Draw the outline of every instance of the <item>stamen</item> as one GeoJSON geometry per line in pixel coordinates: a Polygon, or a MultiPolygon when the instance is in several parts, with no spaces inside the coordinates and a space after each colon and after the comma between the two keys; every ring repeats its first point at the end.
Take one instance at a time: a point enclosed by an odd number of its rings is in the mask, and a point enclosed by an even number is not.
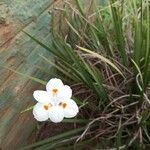
{"type": "Polygon", "coordinates": [[[63,103],[61,102],[60,101],[59,106],[62,106],[63,103]]]}
{"type": "Polygon", "coordinates": [[[48,105],[44,105],[44,109],[47,110],[49,109],[49,106],[48,105]]]}

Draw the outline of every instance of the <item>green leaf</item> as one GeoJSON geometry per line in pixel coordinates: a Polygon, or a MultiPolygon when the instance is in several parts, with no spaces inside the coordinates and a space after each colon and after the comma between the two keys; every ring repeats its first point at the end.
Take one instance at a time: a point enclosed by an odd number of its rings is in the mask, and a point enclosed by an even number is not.
{"type": "Polygon", "coordinates": [[[80,127],[82,128],[75,129],[68,131],[65,132],[61,134],[51,137],[41,141],[35,143],[28,146],[23,147],[22,149],[21,147],[21,150],[25,150],[33,148],[38,147],[45,144],[56,141],[57,140],[61,140],[59,139],[65,138],[69,136],[72,136],[84,130],[86,128],[84,127],[80,127]]]}
{"type": "Polygon", "coordinates": [[[25,110],[21,111],[21,113],[25,113],[25,112],[33,110],[33,107],[35,106],[29,106],[31,107],[27,107],[25,110]]]}

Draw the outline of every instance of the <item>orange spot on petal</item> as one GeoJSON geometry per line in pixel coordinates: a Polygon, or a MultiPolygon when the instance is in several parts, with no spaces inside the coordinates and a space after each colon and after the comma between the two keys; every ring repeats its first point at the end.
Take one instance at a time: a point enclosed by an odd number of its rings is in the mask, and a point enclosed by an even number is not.
{"type": "Polygon", "coordinates": [[[65,103],[63,103],[63,108],[66,108],[67,104],[65,103]]]}
{"type": "Polygon", "coordinates": [[[57,93],[58,91],[58,89],[53,89],[53,91],[52,89],[53,93],[57,93]]]}
{"type": "Polygon", "coordinates": [[[44,105],[44,109],[47,110],[49,109],[49,106],[48,105],[44,105]]]}
{"type": "Polygon", "coordinates": [[[58,91],[58,89],[53,89],[52,92],[53,92],[53,96],[57,96],[56,95],[58,91]]]}

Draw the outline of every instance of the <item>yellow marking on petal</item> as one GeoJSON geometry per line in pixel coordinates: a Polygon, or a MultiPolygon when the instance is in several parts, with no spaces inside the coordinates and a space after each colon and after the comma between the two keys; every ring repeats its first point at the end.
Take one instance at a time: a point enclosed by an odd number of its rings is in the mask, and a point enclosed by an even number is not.
{"type": "Polygon", "coordinates": [[[67,103],[60,102],[59,105],[60,106],[64,107],[62,108],[65,109],[67,105],[67,103]]]}
{"type": "Polygon", "coordinates": [[[49,109],[49,106],[48,105],[44,105],[44,109],[47,110],[49,109]]]}
{"type": "Polygon", "coordinates": [[[53,92],[53,96],[56,96],[57,95],[58,89],[53,89],[52,92],[53,92]]]}
{"type": "Polygon", "coordinates": [[[67,104],[66,103],[62,103],[64,104],[62,105],[64,109],[66,108],[67,104]]]}
{"type": "Polygon", "coordinates": [[[53,89],[52,91],[55,93],[59,92],[58,91],[58,89],[53,89]]]}

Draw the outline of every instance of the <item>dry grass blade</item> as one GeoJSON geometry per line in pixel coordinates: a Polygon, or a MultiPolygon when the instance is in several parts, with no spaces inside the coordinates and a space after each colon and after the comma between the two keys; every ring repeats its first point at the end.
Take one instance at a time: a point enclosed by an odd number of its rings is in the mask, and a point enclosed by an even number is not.
{"type": "Polygon", "coordinates": [[[78,46],[77,46],[80,50],[84,51],[93,55],[93,56],[98,58],[105,63],[108,64],[113,68],[125,79],[125,77],[121,71],[108,59],[101,55],[95,52],[89,50],[85,48],[78,46]]]}

